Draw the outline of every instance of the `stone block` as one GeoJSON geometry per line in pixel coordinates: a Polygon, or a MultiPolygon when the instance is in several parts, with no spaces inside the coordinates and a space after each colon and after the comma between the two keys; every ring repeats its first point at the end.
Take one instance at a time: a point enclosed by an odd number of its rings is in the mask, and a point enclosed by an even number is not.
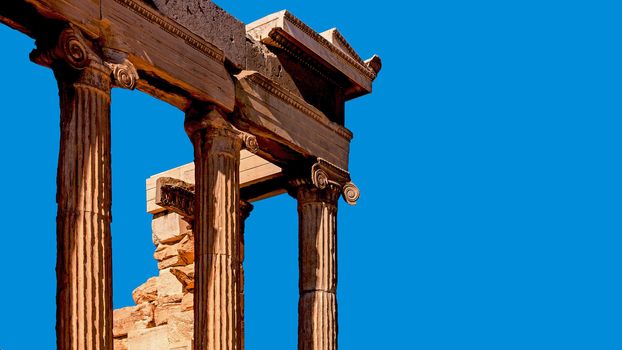
{"type": "Polygon", "coordinates": [[[184,294],[181,301],[181,305],[182,311],[186,311],[193,310],[194,298],[194,294],[191,292],[184,294]]]}
{"type": "Polygon", "coordinates": [[[162,243],[169,244],[179,241],[190,231],[190,226],[179,214],[168,212],[164,212],[153,215],[152,223],[152,239],[154,244],[158,245],[162,243]]]}
{"type": "Polygon", "coordinates": [[[113,349],[116,350],[128,350],[127,343],[127,338],[125,337],[121,338],[117,338],[113,339],[113,349]]]}
{"type": "Polygon", "coordinates": [[[183,260],[190,264],[194,262],[194,236],[191,234],[187,234],[189,235],[184,236],[180,242],[179,246],[178,251],[179,256],[183,258],[183,260]]]}
{"type": "Polygon", "coordinates": [[[114,310],[113,317],[113,336],[116,338],[126,336],[131,330],[144,329],[154,325],[153,314],[153,305],[146,303],[135,306],[132,306],[114,310]]]}
{"type": "Polygon", "coordinates": [[[210,0],[152,0],[159,11],[217,47],[223,51],[226,58],[239,68],[243,68],[245,49],[246,28],[244,24],[218,6],[210,0]]]}
{"type": "Polygon", "coordinates": [[[194,290],[194,263],[186,266],[180,267],[175,267],[170,269],[171,274],[173,274],[181,283],[183,287],[183,291],[185,292],[194,290]]]}
{"type": "Polygon", "coordinates": [[[176,243],[170,244],[162,244],[162,243],[157,245],[156,250],[153,255],[155,259],[159,262],[168,259],[177,255],[178,255],[177,248],[178,248],[177,241],[176,243]]]}
{"type": "Polygon", "coordinates": [[[171,344],[169,350],[192,350],[193,348],[193,342],[191,341],[186,341],[184,342],[177,343],[175,344],[171,344]]]}
{"type": "Polygon", "coordinates": [[[160,350],[169,349],[168,332],[168,327],[164,325],[162,326],[156,327],[148,329],[131,331],[128,335],[127,342],[128,350],[160,350]]]}
{"type": "Polygon", "coordinates": [[[193,338],[193,328],[194,316],[193,311],[186,311],[173,314],[169,315],[168,326],[168,335],[169,343],[172,344],[183,343],[191,341],[193,338]]]}
{"type": "Polygon", "coordinates": [[[158,269],[160,270],[172,267],[176,267],[185,265],[188,263],[179,256],[174,256],[169,258],[168,258],[158,262],[158,269]]]}
{"type": "Polygon", "coordinates": [[[156,300],[158,295],[157,292],[157,277],[150,277],[146,282],[135,289],[132,293],[132,297],[134,301],[137,305],[147,302],[150,302],[156,300]]]}
{"type": "Polygon", "coordinates": [[[285,68],[277,56],[273,53],[262,43],[251,38],[247,38],[246,47],[246,70],[256,71],[277,83],[284,88],[298,96],[302,97],[300,91],[291,75],[285,70],[285,68]]]}
{"type": "Polygon", "coordinates": [[[158,261],[158,269],[163,269],[174,266],[182,266],[190,264],[194,262],[194,239],[192,235],[186,234],[180,241],[172,244],[159,244],[153,257],[158,261]]]}
{"type": "Polygon", "coordinates": [[[158,304],[164,304],[171,303],[169,304],[176,303],[181,303],[183,295],[181,294],[176,294],[167,296],[161,297],[160,296],[156,302],[158,304]]]}
{"type": "Polygon", "coordinates": [[[176,276],[171,273],[170,268],[159,270],[159,276],[157,285],[158,297],[160,298],[173,296],[180,300],[182,296],[183,292],[183,285],[176,276]]]}
{"type": "Polygon", "coordinates": [[[180,303],[167,303],[165,304],[161,304],[156,306],[154,312],[154,316],[155,326],[159,326],[163,324],[167,324],[169,319],[170,315],[177,313],[182,312],[182,307],[180,303]]]}

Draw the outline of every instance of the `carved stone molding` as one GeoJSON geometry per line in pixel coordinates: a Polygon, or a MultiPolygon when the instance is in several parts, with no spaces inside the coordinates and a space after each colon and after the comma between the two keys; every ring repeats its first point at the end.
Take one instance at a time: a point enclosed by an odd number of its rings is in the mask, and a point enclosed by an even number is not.
{"type": "MultiPolygon", "coordinates": [[[[290,186],[295,189],[301,186],[313,186],[320,190],[332,190],[336,189],[343,197],[346,202],[351,205],[355,205],[360,196],[360,191],[357,186],[352,183],[350,178],[350,174],[346,171],[325,160],[318,158],[316,162],[304,168],[303,174],[297,173],[291,177],[290,186]],[[304,174],[307,170],[308,174],[304,174]]],[[[293,191],[292,196],[297,197],[297,191],[293,191]]]]}
{"type": "Polygon", "coordinates": [[[289,12],[285,10],[267,16],[247,25],[247,33],[254,39],[267,45],[278,49],[277,55],[283,52],[294,58],[299,65],[316,74],[336,86],[343,88],[345,93],[344,99],[348,100],[371,92],[373,83],[378,73],[363,61],[336,29],[330,30],[323,33],[318,33],[289,12]]]}
{"type": "Polygon", "coordinates": [[[361,60],[351,56],[347,54],[340,50],[319,34],[312,29],[307,25],[289,12],[285,10],[284,17],[302,31],[306,34],[313,38],[323,46],[332,52],[344,61],[353,66],[363,74],[372,79],[376,79],[376,74],[368,69],[362,64],[361,60]]]}
{"type": "Polygon", "coordinates": [[[183,181],[169,177],[161,177],[156,182],[156,191],[155,200],[156,204],[168,210],[176,213],[182,216],[186,220],[190,222],[194,220],[195,185],[183,181]]]}
{"type": "Polygon", "coordinates": [[[345,127],[331,121],[322,113],[311,106],[305,101],[269,79],[258,73],[253,72],[239,77],[241,78],[245,78],[249,81],[288,104],[292,106],[304,114],[312,118],[348,141],[353,140],[353,133],[345,127]]]}
{"type": "Polygon", "coordinates": [[[179,24],[172,20],[167,18],[157,11],[149,7],[143,1],[129,0],[114,0],[114,1],[136,13],[150,22],[155,24],[170,34],[184,40],[187,44],[207,57],[223,64],[225,58],[223,52],[219,49],[188,30],[179,24]]]}

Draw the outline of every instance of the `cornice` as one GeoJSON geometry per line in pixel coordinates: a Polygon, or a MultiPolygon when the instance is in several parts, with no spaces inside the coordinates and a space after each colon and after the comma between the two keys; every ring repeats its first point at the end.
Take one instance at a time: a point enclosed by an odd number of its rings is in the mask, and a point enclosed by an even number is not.
{"type": "MultiPolygon", "coordinates": [[[[306,34],[308,35],[334,54],[346,63],[356,68],[360,72],[373,81],[376,77],[376,73],[366,67],[365,63],[361,60],[357,60],[344,52],[331,43],[326,39],[288,11],[284,11],[283,16],[284,18],[306,34]]],[[[344,39],[343,41],[350,50],[354,51],[344,39]]]]}
{"type": "Polygon", "coordinates": [[[336,27],[323,33],[319,34],[323,36],[324,33],[330,33],[334,35],[334,36],[344,48],[348,51],[349,55],[359,62],[364,62],[362,59],[346,40],[336,27]]]}

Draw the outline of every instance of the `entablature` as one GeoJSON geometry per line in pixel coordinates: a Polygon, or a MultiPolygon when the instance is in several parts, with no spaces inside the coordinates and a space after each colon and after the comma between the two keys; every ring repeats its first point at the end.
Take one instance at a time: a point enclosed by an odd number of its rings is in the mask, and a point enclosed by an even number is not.
{"type": "Polygon", "coordinates": [[[326,159],[344,169],[348,169],[349,145],[353,135],[348,129],[330,120],[319,110],[295,94],[283,88],[278,84],[256,72],[250,71],[244,71],[236,76],[236,115],[231,121],[241,129],[257,136],[261,145],[262,139],[269,139],[278,143],[300,155],[300,160],[315,157],[326,159]]]}
{"type": "Polygon", "coordinates": [[[86,40],[93,44],[113,71],[120,71],[121,64],[133,68],[126,87],[135,87],[186,112],[194,105],[208,105],[219,110],[240,130],[256,135],[259,146],[259,154],[276,166],[282,167],[315,159],[323,159],[347,171],[352,133],[344,127],[344,100],[369,92],[381,65],[378,56],[364,62],[335,28],[319,34],[287,11],[278,12],[245,26],[208,0],[187,0],[190,5],[209,3],[209,23],[200,24],[201,15],[196,12],[191,16],[179,15],[181,1],[151,0],[3,0],[0,4],[0,21],[39,40],[70,26],[80,31],[86,40]],[[218,33],[230,32],[230,40],[222,40],[218,33]]]}
{"type": "MultiPolygon", "coordinates": [[[[343,37],[335,28],[319,34],[289,12],[285,10],[267,16],[246,26],[247,33],[253,38],[267,45],[276,47],[285,50],[311,68],[318,67],[327,68],[334,74],[345,77],[349,83],[345,87],[345,101],[368,93],[372,91],[372,83],[376,77],[378,72],[360,58],[343,37]]],[[[322,74],[321,68],[317,72],[322,74]]]]}

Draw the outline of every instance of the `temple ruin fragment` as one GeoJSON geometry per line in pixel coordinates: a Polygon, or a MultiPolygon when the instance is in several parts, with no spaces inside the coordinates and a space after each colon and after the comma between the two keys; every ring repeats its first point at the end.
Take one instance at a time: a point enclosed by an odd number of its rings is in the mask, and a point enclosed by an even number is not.
{"type": "Polygon", "coordinates": [[[345,125],[345,102],[371,92],[373,82],[382,67],[378,56],[363,60],[335,28],[319,33],[285,10],[245,25],[209,0],[1,0],[0,22],[35,39],[36,46],[29,57],[34,63],[51,68],[59,87],[61,136],[57,181],[57,348],[77,350],[208,349],[244,349],[244,220],[251,214],[253,202],[285,193],[297,199],[299,220],[299,302],[298,349],[337,349],[336,263],[337,211],[340,196],[351,205],[360,197],[348,171],[349,147],[352,135],[345,125]],[[178,132],[186,132],[194,147],[194,162],[147,179],[147,211],[153,215],[152,235],[159,272],[134,291],[135,306],[112,310],[110,99],[111,88],[138,89],[185,112],[185,121],[178,132]]]}

